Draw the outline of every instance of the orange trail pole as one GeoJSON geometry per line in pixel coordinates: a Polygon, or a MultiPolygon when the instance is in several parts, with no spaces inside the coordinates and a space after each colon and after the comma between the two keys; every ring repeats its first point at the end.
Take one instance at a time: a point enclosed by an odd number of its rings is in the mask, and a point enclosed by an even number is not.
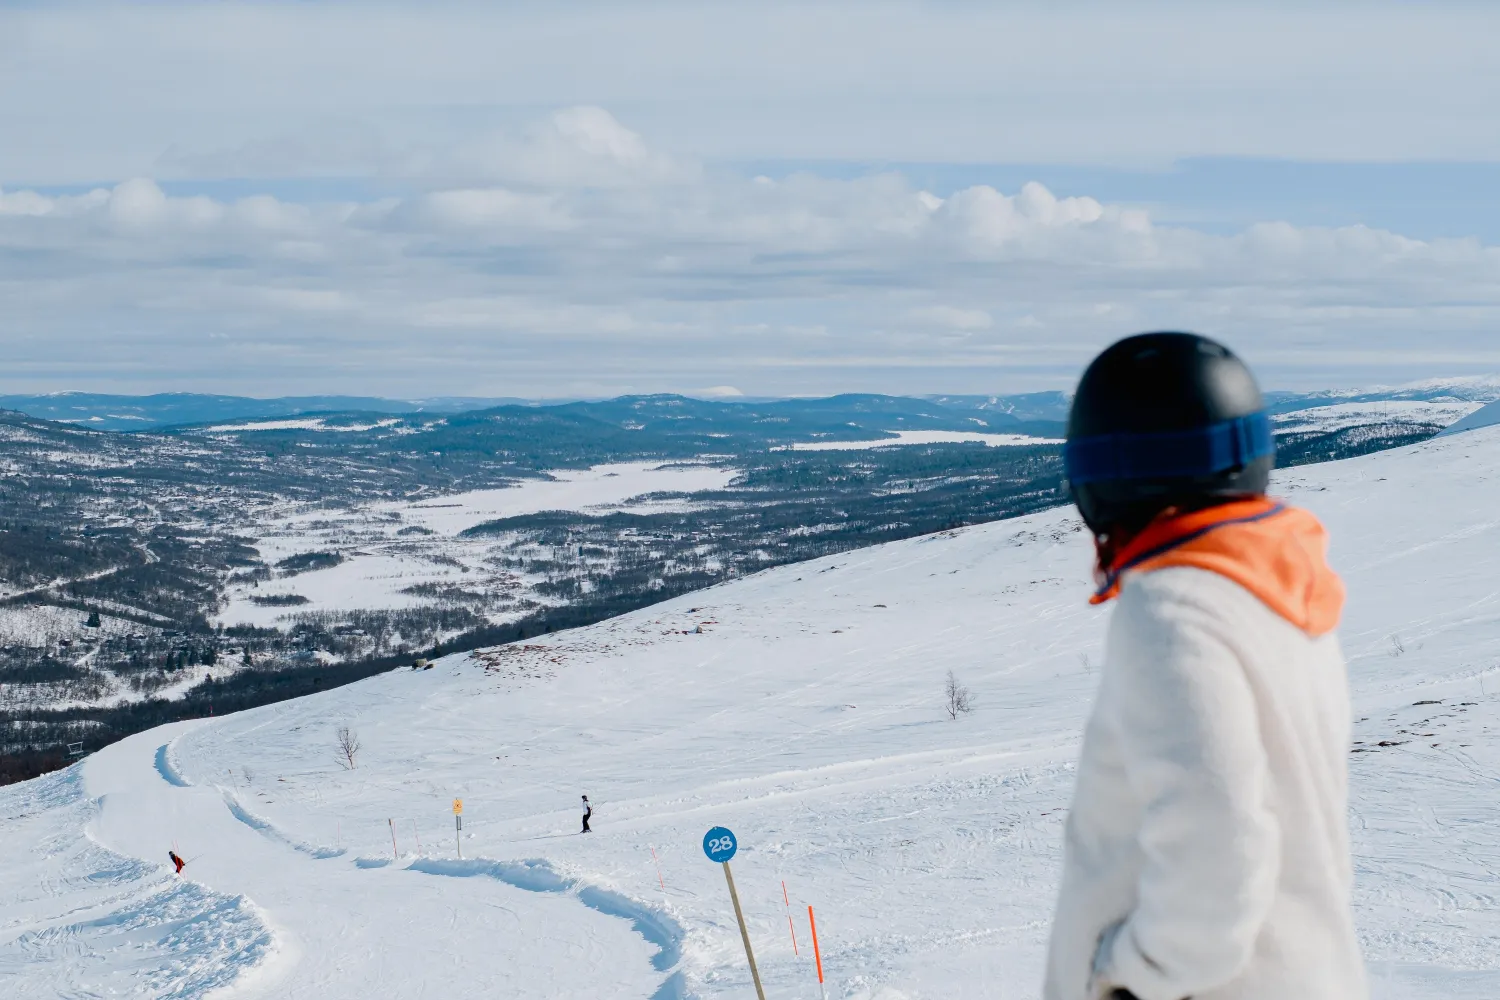
{"type": "Polygon", "coordinates": [[[824,976],[816,929],[813,907],[809,904],[809,921],[817,966],[817,970],[820,987],[820,992],[826,1000],[826,989],[824,985],[824,976]]]}
{"type": "Polygon", "coordinates": [[[790,911],[789,897],[784,880],[782,880],[782,884],[790,935],[794,949],[794,955],[800,958],[800,953],[795,935],[795,930],[790,911]]]}
{"type": "Polygon", "coordinates": [[[393,819],[388,819],[388,824],[390,828],[393,846],[393,859],[399,860],[399,851],[397,847],[396,837],[394,831],[393,819]]]}
{"type": "Polygon", "coordinates": [[[654,851],[654,846],[650,845],[649,844],[654,864],[658,872],[659,880],[663,892],[665,892],[665,886],[658,859],[654,851]]]}
{"type": "Polygon", "coordinates": [[[455,837],[456,853],[458,858],[462,860],[461,843],[462,815],[462,799],[456,797],[453,801],[453,813],[455,820],[455,837]]]}
{"type": "Polygon", "coordinates": [[[413,826],[414,834],[416,840],[419,856],[422,852],[422,849],[420,841],[420,836],[416,826],[414,818],[411,821],[413,826]]]}

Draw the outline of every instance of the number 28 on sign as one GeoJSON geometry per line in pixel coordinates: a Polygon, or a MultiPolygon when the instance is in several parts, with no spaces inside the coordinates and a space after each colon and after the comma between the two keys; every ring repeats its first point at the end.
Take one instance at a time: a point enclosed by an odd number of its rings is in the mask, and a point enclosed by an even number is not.
{"type": "Polygon", "coordinates": [[[703,845],[705,853],[711,861],[722,863],[731,860],[737,852],[737,842],[733,833],[725,827],[716,827],[708,831],[705,836],[703,845]]]}

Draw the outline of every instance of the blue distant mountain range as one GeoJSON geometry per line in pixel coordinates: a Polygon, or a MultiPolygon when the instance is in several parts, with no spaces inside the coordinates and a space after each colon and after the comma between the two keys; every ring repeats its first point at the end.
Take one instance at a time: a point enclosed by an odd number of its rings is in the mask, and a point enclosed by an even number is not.
{"type": "MultiPolygon", "coordinates": [[[[1002,395],[943,395],[897,396],[874,394],[844,394],[821,399],[761,397],[705,400],[669,394],[619,397],[605,400],[545,400],[448,396],[414,399],[337,395],[267,398],[191,393],[121,395],[80,392],[0,395],[0,409],[17,411],[31,417],[109,431],[139,431],[236,421],[282,419],[318,414],[452,414],[520,406],[567,410],[615,423],[667,405],[678,420],[688,412],[699,418],[745,416],[752,410],[832,419],[835,411],[852,410],[867,417],[878,413],[923,418],[904,425],[1010,431],[1018,423],[1036,424],[1031,433],[1050,433],[1043,425],[1065,422],[1069,396],[1056,391],[1002,395]]],[[[1266,393],[1274,414],[1340,403],[1453,398],[1487,402],[1500,400],[1500,381],[1461,379],[1394,388],[1266,393]]]]}
{"type": "Polygon", "coordinates": [[[372,397],[338,395],[266,398],[190,393],[167,393],[147,395],[121,395],[74,392],[46,394],[0,396],[0,409],[14,410],[35,418],[76,424],[96,429],[126,431],[235,420],[284,418],[314,413],[357,412],[400,414],[423,412],[452,413],[527,402],[519,399],[499,398],[443,397],[424,400],[400,400],[372,397]]]}

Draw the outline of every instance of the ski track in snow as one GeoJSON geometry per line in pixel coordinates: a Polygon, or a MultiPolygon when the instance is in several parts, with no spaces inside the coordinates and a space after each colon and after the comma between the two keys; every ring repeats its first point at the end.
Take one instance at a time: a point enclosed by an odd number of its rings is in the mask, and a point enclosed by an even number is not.
{"type": "Polygon", "coordinates": [[[190,783],[183,779],[169,759],[170,743],[165,743],[158,747],[154,756],[154,765],[157,771],[168,784],[178,787],[189,787],[190,783]]]}
{"type": "MultiPolygon", "coordinates": [[[[593,886],[581,885],[575,880],[559,875],[546,860],[539,859],[520,862],[450,859],[419,859],[408,866],[408,870],[450,877],[488,876],[529,892],[570,893],[583,905],[603,914],[627,920],[642,938],[658,949],[650,964],[659,971],[673,971],[681,959],[683,929],[669,916],[624,895],[593,886]]],[[[674,972],[652,996],[650,1000],[677,1000],[688,997],[683,973],[674,972]]]]}
{"type": "MultiPolygon", "coordinates": [[[[1069,511],[1054,511],[779,568],[573,632],[441,661],[431,671],[398,671],[308,698],[136,735],[59,774],[1,791],[0,928],[0,975],[17,976],[30,995],[286,997],[590,996],[713,1000],[750,995],[751,983],[721,872],[701,855],[703,831],[727,824],[741,840],[734,872],[769,997],[816,998],[805,905],[815,904],[830,996],[858,1000],[1037,997],[1079,731],[1097,681],[1105,615],[1087,606],[1089,545],[1069,511]],[[951,723],[938,708],[947,669],[975,691],[977,712],[951,723]],[[365,747],[354,771],[334,763],[333,729],[355,727],[365,747]],[[464,797],[463,861],[455,858],[451,798],[464,797]],[[595,800],[594,834],[577,835],[578,794],[595,800]],[[191,863],[180,880],[164,864],[174,842],[191,863]]],[[[1377,1000],[1494,1000],[1500,990],[1500,605],[1500,526],[1491,509],[1500,472],[1500,427],[1283,475],[1277,490],[1326,519],[1352,599],[1343,631],[1356,704],[1351,780],[1357,916],[1377,1000]]]]}
{"type": "Polygon", "coordinates": [[[76,767],[0,791],[0,815],[5,816],[5,903],[0,905],[0,981],[17,985],[7,996],[146,996],[168,998],[198,997],[233,982],[265,959],[271,946],[271,933],[254,906],[242,897],[216,893],[193,881],[175,879],[164,867],[111,851],[81,833],[98,815],[98,804],[87,797],[80,769],[76,767]]]}
{"type": "MultiPolygon", "coordinates": [[[[605,906],[595,906],[597,919],[581,920],[567,901],[544,907],[516,903],[527,894],[503,881],[485,881],[456,900],[421,883],[408,866],[343,859],[345,849],[308,843],[247,809],[232,790],[191,782],[175,763],[177,741],[203,723],[190,721],[139,735],[63,773],[94,797],[95,813],[85,821],[88,836],[115,855],[165,859],[168,845],[188,858],[182,879],[163,864],[132,861],[139,870],[192,900],[201,896],[213,905],[199,920],[212,931],[219,911],[241,910],[254,920],[254,947],[226,955],[225,942],[161,939],[158,947],[169,954],[156,978],[131,975],[129,968],[116,968],[119,996],[206,996],[221,987],[224,997],[342,997],[450,995],[451,989],[425,969],[420,956],[443,956],[447,973],[494,995],[537,997],[552,996],[550,984],[569,974],[607,976],[615,982],[597,993],[620,998],[649,995],[661,985],[662,974],[651,966],[649,942],[605,906]],[[499,966],[487,959],[496,940],[529,951],[532,961],[511,959],[499,966]],[[170,960],[172,952],[184,950],[195,956],[190,978],[170,960]]],[[[17,947],[29,960],[51,965],[64,960],[73,946],[63,941],[54,954],[36,955],[36,947],[23,940],[17,947]]],[[[138,907],[109,920],[134,926],[144,922],[138,907]]]]}

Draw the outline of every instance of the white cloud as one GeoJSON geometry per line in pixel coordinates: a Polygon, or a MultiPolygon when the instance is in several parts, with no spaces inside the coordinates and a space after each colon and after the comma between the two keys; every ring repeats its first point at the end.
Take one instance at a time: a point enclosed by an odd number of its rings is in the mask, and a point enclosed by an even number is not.
{"type": "Polygon", "coordinates": [[[598,107],[578,106],[559,112],[552,118],[552,125],[558,135],[582,154],[633,168],[650,162],[653,158],[640,136],[623,127],[607,112],[598,107]]]}
{"type": "Polygon", "coordinates": [[[608,111],[596,106],[577,106],[558,111],[544,122],[524,129],[519,135],[495,131],[476,139],[462,139],[450,150],[434,154],[430,148],[385,165],[386,172],[436,184],[500,184],[549,190],[577,188],[621,188],[646,184],[679,182],[691,178],[697,169],[649,148],[641,136],[620,124],[608,111]]]}
{"type": "Polygon", "coordinates": [[[572,223],[556,196],[520,193],[500,188],[437,191],[426,195],[414,203],[418,224],[425,222],[443,228],[512,229],[521,231],[547,230],[568,228],[572,223]]]}
{"type": "Polygon", "coordinates": [[[53,200],[31,191],[23,191],[7,193],[0,189],[0,215],[27,216],[39,216],[49,214],[53,209],[53,200]]]}
{"type": "Polygon", "coordinates": [[[967,309],[946,305],[933,305],[912,309],[906,315],[908,320],[917,325],[930,326],[961,331],[971,331],[989,329],[993,324],[993,319],[987,311],[980,309],[967,309]]]}
{"type": "Polygon", "coordinates": [[[389,391],[555,394],[581,383],[648,389],[701,385],[733,369],[737,383],[756,393],[858,387],[900,389],[1001,386],[1031,379],[1061,385],[1091,351],[1114,336],[1146,327],[1188,327],[1226,336],[1255,360],[1323,366],[1342,349],[1368,365],[1408,365],[1414,332],[1433,357],[1499,364],[1492,331],[1500,324],[1500,250],[1472,240],[1424,241],[1366,227],[1310,228],[1269,221],[1228,236],[1154,224],[1145,210],[1081,197],[1059,198],[1037,183],[1009,194],[980,184],[938,199],[895,173],[849,179],[740,177],[662,154],[599,108],[583,106],[482,144],[431,153],[416,191],[372,201],[300,204],[264,194],[225,200],[170,196],[153,180],[137,178],[79,195],[0,191],[0,298],[12,336],[10,382],[60,388],[97,375],[144,387],[282,391],[294,386],[389,391]]]}
{"type": "MultiPolygon", "coordinates": [[[[161,220],[168,207],[167,197],[151,179],[137,178],[120,183],[112,192],[106,206],[110,220],[124,228],[139,228],[152,225],[161,220]]],[[[203,212],[193,212],[189,203],[185,199],[176,205],[183,216],[199,216],[204,222],[209,221],[215,207],[211,201],[194,199],[204,208],[203,212]]]]}

